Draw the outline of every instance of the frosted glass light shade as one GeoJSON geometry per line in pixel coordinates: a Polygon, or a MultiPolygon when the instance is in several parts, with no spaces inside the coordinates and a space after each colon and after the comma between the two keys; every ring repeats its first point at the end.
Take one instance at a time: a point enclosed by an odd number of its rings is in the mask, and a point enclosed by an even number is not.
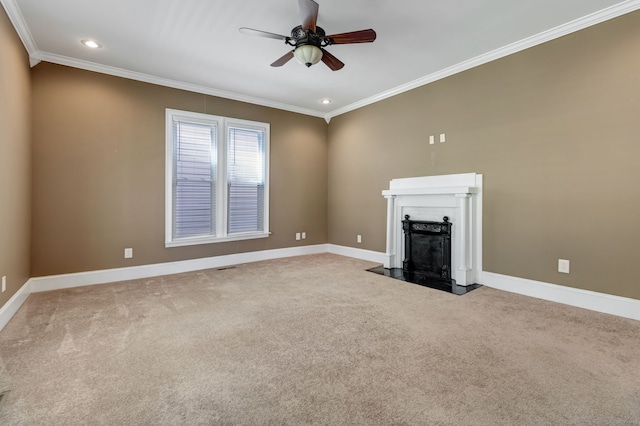
{"type": "Polygon", "coordinates": [[[294,55],[299,62],[309,67],[319,62],[323,55],[322,50],[316,46],[312,45],[305,45],[295,48],[294,55]]]}

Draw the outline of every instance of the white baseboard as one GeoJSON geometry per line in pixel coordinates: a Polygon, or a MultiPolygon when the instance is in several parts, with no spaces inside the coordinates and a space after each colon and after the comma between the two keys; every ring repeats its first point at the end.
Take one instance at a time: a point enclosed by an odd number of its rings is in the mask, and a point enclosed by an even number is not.
{"type": "Polygon", "coordinates": [[[338,245],[328,244],[328,252],[331,253],[354,258],[380,263],[384,263],[386,258],[386,254],[384,253],[373,251],[338,245]]]}
{"type": "Polygon", "coordinates": [[[83,286],[159,276],[227,266],[302,255],[324,253],[328,252],[326,244],[259,251],[180,261],[94,271],[31,278],[31,292],[39,292],[71,288],[83,286]]]}
{"type": "Polygon", "coordinates": [[[27,299],[31,292],[31,278],[0,308],[0,331],[2,330],[19,309],[27,299]]]}
{"type": "MultiPolygon", "coordinates": [[[[378,263],[384,263],[385,253],[331,244],[314,245],[226,255],[206,258],[112,269],[32,278],[26,282],[0,310],[0,331],[5,326],[26,300],[31,293],[62,289],[134,279],[146,278],[205,269],[216,268],[238,264],[310,254],[331,253],[378,263]]],[[[483,271],[480,275],[480,282],[486,286],[506,291],[636,320],[640,320],[640,300],[611,295],[483,271]]]]}
{"type": "MultiPolygon", "coordinates": [[[[640,320],[640,300],[617,296],[532,280],[483,271],[481,271],[479,282],[489,287],[546,300],[617,316],[636,320],[640,320]]],[[[385,263],[385,253],[366,250],[343,246],[328,244],[328,252],[374,262],[385,263]]]]}
{"type": "Polygon", "coordinates": [[[546,300],[617,316],[636,320],[640,320],[640,300],[628,298],[569,287],[483,271],[480,282],[489,287],[546,300]]]}

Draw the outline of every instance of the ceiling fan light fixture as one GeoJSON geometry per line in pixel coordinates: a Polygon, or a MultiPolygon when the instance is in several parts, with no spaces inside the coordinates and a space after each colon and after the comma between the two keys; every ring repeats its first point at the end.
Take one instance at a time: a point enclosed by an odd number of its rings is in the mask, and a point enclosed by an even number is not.
{"type": "Polygon", "coordinates": [[[321,61],[332,71],[338,71],[346,65],[324,48],[336,44],[370,43],[376,39],[376,32],[372,29],[362,30],[330,35],[326,35],[326,31],[317,24],[319,5],[315,0],[298,0],[303,24],[292,28],[290,37],[245,27],[238,28],[241,33],[282,40],[286,45],[294,48],[272,63],[271,67],[281,67],[295,57],[297,61],[309,67],[321,61]]]}
{"type": "Polygon", "coordinates": [[[314,45],[308,44],[299,46],[293,51],[294,55],[299,62],[309,67],[312,65],[316,64],[322,59],[323,53],[321,49],[314,45]]]}

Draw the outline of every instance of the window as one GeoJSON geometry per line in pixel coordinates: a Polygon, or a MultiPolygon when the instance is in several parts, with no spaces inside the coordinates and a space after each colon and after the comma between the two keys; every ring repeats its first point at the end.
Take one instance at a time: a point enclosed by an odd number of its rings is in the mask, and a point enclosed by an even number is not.
{"type": "Polygon", "coordinates": [[[165,246],[169,247],[268,237],[268,196],[269,124],[182,111],[166,109],[166,229],[165,246]]]}

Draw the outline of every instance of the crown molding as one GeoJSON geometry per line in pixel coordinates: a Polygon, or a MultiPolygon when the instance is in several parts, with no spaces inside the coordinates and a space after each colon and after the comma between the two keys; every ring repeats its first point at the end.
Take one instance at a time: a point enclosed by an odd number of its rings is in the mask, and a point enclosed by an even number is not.
{"type": "Polygon", "coordinates": [[[277,109],[326,119],[324,112],[304,108],[231,92],[216,89],[209,87],[178,81],[100,64],[55,54],[40,51],[37,46],[20,10],[15,0],[0,0],[10,20],[29,55],[30,66],[33,67],[42,61],[58,64],[105,74],[188,91],[234,100],[277,109]]]}
{"type": "Polygon", "coordinates": [[[378,102],[436,81],[524,50],[606,21],[640,9],[640,0],[628,0],[621,3],[532,36],[462,62],[397,87],[335,110],[325,115],[325,119],[328,123],[331,118],[378,102]]]}
{"type": "Polygon", "coordinates": [[[0,3],[4,8],[10,21],[18,34],[30,57],[35,54],[38,50],[37,46],[20,10],[14,0],[0,0],[0,3]]]}
{"type": "Polygon", "coordinates": [[[527,49],[603,22],[640,9],[640,0],[629,0],[559,26],[441,70],[389,90],[377,94],[328,113],[281,103],[204,86],[164,78],[49,53],[39,51],[15,0],[0,0],[25,47],[30,57],[30,63],[32,67],[43,61],[49,62],[168,87],[239,101],[311,116],[323,118],[328,124],[332,118],[369,105],[487,63],[527,49]]]}
{"type": "Polygon", "coordinates": [[[81,60],[65,56],[43,52],[39,52],[36,57],[43,61],[110,75],[167,87],[224,98],[233,100],[287,111],[317,117],[324,118],[324,113],[309,109],[303,108],[259,98],[213,88],[179,81],[155,76],[152,75],[104,65],[88,61],[81,60]]]}

